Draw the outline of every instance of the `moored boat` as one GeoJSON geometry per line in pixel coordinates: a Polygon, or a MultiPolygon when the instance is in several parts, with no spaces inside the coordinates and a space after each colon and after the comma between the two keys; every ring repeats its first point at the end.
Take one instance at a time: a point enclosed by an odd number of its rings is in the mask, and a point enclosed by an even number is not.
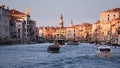
{"type": "Polygon", "coordinates": [[[67,42],[67,45],[79,45],[79,42],[77,41],[71,41],[67,42]]]}

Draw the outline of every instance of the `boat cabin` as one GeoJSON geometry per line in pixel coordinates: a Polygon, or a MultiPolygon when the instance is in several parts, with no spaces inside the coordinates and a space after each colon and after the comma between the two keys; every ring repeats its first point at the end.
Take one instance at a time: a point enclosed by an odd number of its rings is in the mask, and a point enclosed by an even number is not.
{"type": "Polygon", "coordinates": [[[65,45],[65,40],[63,39],[56,39],[54,42],[55,45],[65,45]]]}

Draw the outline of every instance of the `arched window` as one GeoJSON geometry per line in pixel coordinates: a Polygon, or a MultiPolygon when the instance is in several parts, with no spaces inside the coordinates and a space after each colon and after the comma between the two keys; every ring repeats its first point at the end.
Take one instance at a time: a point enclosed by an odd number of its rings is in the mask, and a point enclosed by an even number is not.
{"type": "Polygon", "coordinates": [[[113,16],[115,19],[115,14],[113,16]]]}

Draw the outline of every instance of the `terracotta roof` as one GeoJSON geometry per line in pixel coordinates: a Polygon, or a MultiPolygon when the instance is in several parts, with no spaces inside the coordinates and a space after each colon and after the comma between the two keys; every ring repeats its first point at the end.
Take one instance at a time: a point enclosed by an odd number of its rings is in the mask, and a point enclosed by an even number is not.
{"type": "Polygon", "coordinates": [[[22,20],[12,19],[9,21],[14,21],[15,23],[20,22],[24,22],[22,20]]]}
{"type": "Polygon", "coordinates": [[[25,15],[25,13],[18,11],[14,9],[11,9],[10,12],[10,14],[22,15],[25,15]]]}
{"type": "Polygon", "coordinates": [[[81,26],[88,26],[92,24],[89,23],[85,23],[81,24],[81,26]]]}
{"type": "Polygon", "coordinates": [[[120,11],[120,8],[115,8],[107,10],[107,12],[119,11],[120,11]]]}
{"type": "Polygon", "coordinates": [[[18,20],[16,20],[16,24],[18,22],[22,22],[24,21],[18,20]]]}

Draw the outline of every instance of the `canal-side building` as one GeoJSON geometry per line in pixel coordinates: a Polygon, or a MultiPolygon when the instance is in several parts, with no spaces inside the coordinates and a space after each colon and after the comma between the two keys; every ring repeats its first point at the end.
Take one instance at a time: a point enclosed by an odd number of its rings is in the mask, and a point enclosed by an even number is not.
{"type": "Polygon", "coordinates": [[[106,41],[106,36],[108,41],[111,40],[111,38],[116,38],[114,37],[118,36],[116,30],[117,32],[117,25],[119,21],[118,21],[120,18],[120,8],[115,8],[111,9],[104,11],[100,13],[100,23],[102,27],[103,31],[102,29],[102,32],[104,36],[106,41]]]}
{"type": "Polygon", "coordinates": [[[114,19],[119,18],[120,18],[120,8],[114,8],[112,9],[111,9],[104,11],[100,13],[100,22],[102,22],[106,23],[114,19]]]}
{"type": "Polygon", "coordinates": [[[101,35],[101,28],[100,21],[96,21],[93,25],[92,23],[92,34],[93,32],[92,37],[92,41],[100,41],[101,35]]]}
{"type": "Polygon", "coordinates": [[[17,40],[17,36],[16,23],[16,19],[15,21],[16,18],[12,16],[10,18],[9,25],[10,37],[11,41],[15,42],[17,40]]]}
{"type": "MultiPolygon", "coordinates": [[[[36,28],[35,27],[36,27],[36,22],[30,19],[30,11],[29,8],[26,8],[26,12],[24,13],[14,9],[12,9],[10,11],[11,20],[10,21],[11,23],[15,23],[15,26],[16,26],[16,32],[19,32],[19,29],[17,30],[18,27],[21,27],[20,31],[22,31],[22,33],[20,33],[21,35],[20,36],[19,35],[17,36],[18,33],[16,33],[16,35],[17,37],[22,37],[22,39],[21,39],[22,43],[30,43],[33,42],[35,40],[31,41],[32,39],[35,39],[37,37],[35,36],[35,30],[36,28]],[[17,21],[19,22],[19,25],[17,26],[17,24],[18,24],[17,21]],[[31,39],[31,38],[33,38],[31,39]],[[12,20],[12,21],[11,20],[12,20]],[[21,23],[20,22],[21,22],[21,23]]],[[[10,34],[13,34],[13,33],[10,33],[10,34]]],[[[14,31],[15,32],[13,29],[12,31],[14,31]]],[[[12,26],[11,27],[12,28],[12,26]]],[[[15,38],[13,37],[13,38],[15,38]]],[[[11,32],[11,31],[10,31],[11,32]]]]}
{"type": "MultiPolygon", "coordinates": [[[[25,22],[26,18],[25,20],[26,15],[24,13],[14,9],[11,9],[10,12],[11,20],[10,18],[10,23],[15,23],[15,28],[16,29],[10,30],[11,33],[9,34],[13,34],[13,32],[12,31],[16,32],[16,36],[16,40],[19,40],[20,42],[23,41],[25,43],[27,43],[26,34],[26,20],[25,22]],[[16,30],[16,31],[13,30],[17,29],[16,30]],[[23,24],[24,22],[24,26],[23,24]],[[21,40],[22,41],[20,41],[20,40],[21,40]]],[[[13,35],[12,39],[14,39],[15,37],[13,35]]],[[[14,27],[14,26],[11,26],[11,28],[14,27]]],[[[15,42],[16,42],[16,41],[15,40],[15,42]]]]}
{"type": "Polygon", "coordinates": [[[89,42],[91,38],[92,34],[91,36],[92,32],[92,25],[88,23],[83,23],[82,25],[81,23],[80,31],[80,35],[81,33],[82,37],[81,41],[84,41],[89,42]]]}
{"type": "Polygon", "coordinates": [[[59,38],[66,39],[66,27],[61,28],[57,27],[56,26],[56,31],[53,33],[54,37],[58,39],[59,38]]]}
{"type": "Polygon", "coordinates": [[[112,39],[113,42],[118,42],[118,43],[120,46],[120,41],[119,43],[120,40],[119,41],[117,40],[120,39],[120,23],[120,18],[115,18],[117,19],[113,19],[110,23],[110,27],[111,31],[110,31],[109,35],[111,38],[108,39],[112,39]],[[110,35],[111,35],[112,36],[110,36],[110,35]]]}
{"type": "Polygon", "coordinates": [[[66,40],[74,40],[75,38],[75,28],[73,27],[66,27],[66,40]]]}
{"type": "Polygon", "coordinates": [[[6,41],[10,39],[9,28],[9,23],[10,17],[9,8],[5,8],[5,5],[0,5],[0,41],[6,41]]]}
{"type": "Polygon", "coordinates": [[[73,21],[71,21],[71,24],[70,22],[69,27],[66,27],[66,40],[75,40],[76,38],[76,30],[74,26],[73,21]]]}
{"type": "Polygon", "coordinates": [[[35,43],[36,41],[36,21],[34,20],[30,20],[30,38],[29,43],[35,43]]]}
{"type": "Polygon", "coordinates": [[[52,26],[53,27],[48,27],[47,31],[46,32],[46,40],[51,40],[55,39],[54,34],[56,32],[56,28],[52,26]]]}
{"type": "Polygon", "coordinates": [[[59,20],[59,25],[60,26],[56,27],[56,30],[53,34],[55,38],[59,38],[66,39],[66,27],[64,27],[64,23],[62,13],[59,20]]]}
{"type": "Polygon", "coordinates": [[[45,26],[41,27],[37,27],[37,29],[36,34],[37,32],[36,41],[39,43],[47,41],[46,40],[46,35],[47,27],[43,27],[45,26]]]}
{"type": "Polygon", "coordinates": [[[21,20],[16,20],[16,29],[15,27],[16,31],[16,35],[17,37],[15,42],[18,43],[24,43],[25,41],[24,34],[25,32],[24,31],[25,27],[24,29],[25,25],[25,22],[21,20]]]}
{"type": "Polygon", "coordinates": [[[107,11],[102,11],[100,14],[100,21],[98,21],[92,25],[92,29],[93,37],[94,41],[95,39],[101,42],[103,41],[108,42],[113,38],[118,37],[117,30],[118,32],[120,31],[116,29],[120,28],[116,25],[120,24],[118,23],[120,19],[120,8],[112,8],[114,9],[105,10],[107,11]]]}

